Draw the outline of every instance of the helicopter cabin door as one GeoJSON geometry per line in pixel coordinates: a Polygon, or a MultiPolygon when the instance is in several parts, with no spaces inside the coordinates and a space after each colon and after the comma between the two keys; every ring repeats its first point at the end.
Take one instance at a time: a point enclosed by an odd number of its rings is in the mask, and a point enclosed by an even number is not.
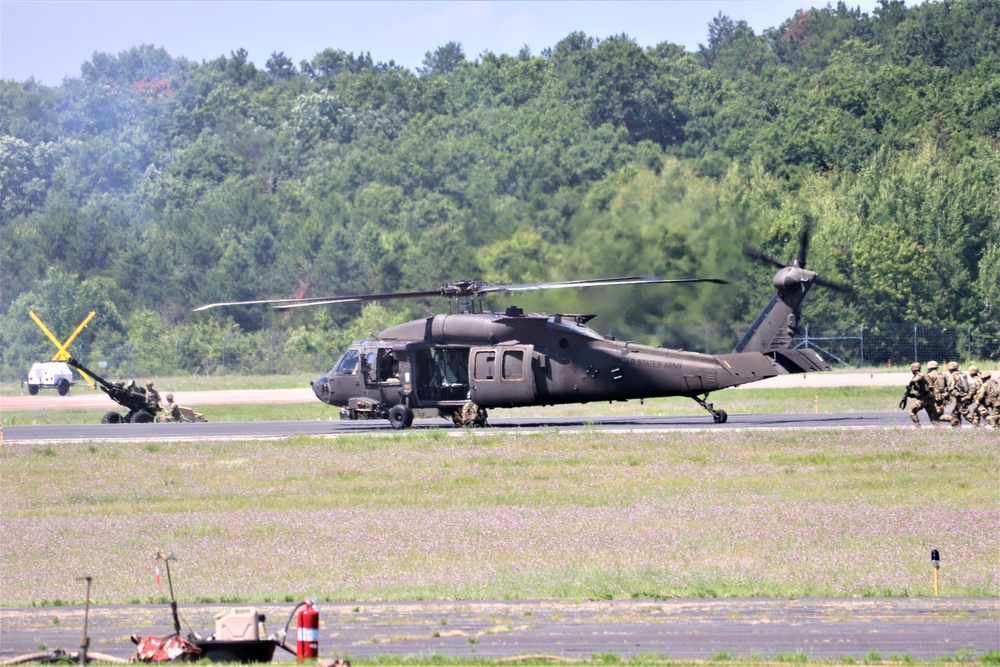
{"type": "Polygon", "coordinates": [[[536,388],[532,366],[533,345],[514,345],[493,347],[475,347],[471,349],[470,360],[470,396],[472,401],[482,406],[511,406],[532,404],[536,397],[536,388]]]}

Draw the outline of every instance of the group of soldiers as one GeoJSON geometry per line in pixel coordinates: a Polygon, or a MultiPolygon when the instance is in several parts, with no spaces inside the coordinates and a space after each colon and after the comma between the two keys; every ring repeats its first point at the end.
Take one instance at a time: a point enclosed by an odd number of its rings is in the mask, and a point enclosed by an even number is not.
{"type": "Polygon", "coordinates": [[[161,401],[159,393],[153,387],[153,383],[151,380],[146,382],[146,398],[147,408],[154,416],[158,411],[162,410],[163,414],[158,415],[156,419],[161,422],[170,422],[181,421],[182,417],[179,405],[174,402],[174,395],[168,392],[165,396],[165,400],[161,401]]]}
{"type": "Polygon", "coordinates": [[[962,373],[957,362],[948,362],[947,373],[941,373],[937,361],[929,361],[926,373],[921,372],[921,363],[915,362],[909,365],[913,375],[908,385],[903,401],[907,398],[916,399],[909,409],[910,417],[916,426],[920,427],[919,412],[925,410],[932,424],[941,425],[947,422],[953,427],[960,427],[963,418],[975,427],[987,427],[1000,428],[1000,372],[992,374],[988,371],[980,372],[977,366],[970,366],[967,373],[962,373]],[[953,403],[951,410],[946,416],[946,408],[953,403]]]}

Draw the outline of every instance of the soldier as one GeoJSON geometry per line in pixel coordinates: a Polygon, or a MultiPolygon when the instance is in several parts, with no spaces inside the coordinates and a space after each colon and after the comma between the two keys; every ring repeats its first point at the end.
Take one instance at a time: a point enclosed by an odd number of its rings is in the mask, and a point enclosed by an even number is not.
{"type": "Polygon", "coordinates": [[[452,418],[455,425],[466,428],[479,427],[484,426],[488,417],[487,411],[470,401],[465,404],[461,410],[454,413],[452,418]]]}
{"type": "Polygon", "coordinates": [[[911,420],[919,429],[920,423],[918,412],[922,409],[926,411],[932,424],[940,424],[940,415],[937,410],[934,391],[927,376],[920,372],[921,364],[916,361],[909,366],[913,375],[907,386],[907,396],[915,399],[909,410],[911,420]]]}
{"type": "Polygon", "coordinates": [[[995,428],[1000,429],[1000,372],[992,378],[993,386],[992,397],[993,395],[992,406],[992,414],[985,420],[995,428]]]}
{"type": "Polygon", "coordinates": [[[973,426],[979,426],[979,416],[978,407],[976,403],[976,396],[983,383],[983,379],[977,366],[974,365],[969,367],[968,371],[969,379],[969,389],[967,393],[968,400],[962,413],[968,422],[973,426]]]}
{"type": "Polygon", "coordinates": [[[992,426],[997,427],[1000,415],[997,411],[997,403],[1000,398],[1000,384],[997,379],[992,377],[989,371],[981,373],[983,383],[976,393],[975,398],[969,409],[976,410],[983,422],[982,427],[992,426]]]}
{"type": "Polygon", "coordinates": [[[158,417],[158,421],[165,422],[177,422],[181,421],[181,413],[179,405],[174,402],[174,395],[171,393],[166,393],[163,405],[164,414],[163,414],[158,417]]]}
{"type": "Polygon", "coordinates": [[[932,387],[934,395],[936,408],[939,416],[943,416],[945,409],[951,398],[947,391],[947,383],[946,376],[939,370],[939,364],[934,360],[930,360],[927,365],[928,371],[926,375],[932,387]]]}
{"type": "Polygon", "coordinates": [[[146,382],[146,408],[150,413],[155,415],[160,409],[160,397],[158,392],[153,387],[153,382],[150,380],[146,382]]]}
{"type": "Polygon", "coordinates": [[[947,366],[949,372],[946,377],[947,390],[950,398],[954,398],[955,404],[949,416],[949,421],[954,428],[960,427],[962,415],[965,411],[966,407],[971,399],[969,395],[969,384],[967,376],[959,371],[959,366],[957,362],[949,362],[947,366]]]}

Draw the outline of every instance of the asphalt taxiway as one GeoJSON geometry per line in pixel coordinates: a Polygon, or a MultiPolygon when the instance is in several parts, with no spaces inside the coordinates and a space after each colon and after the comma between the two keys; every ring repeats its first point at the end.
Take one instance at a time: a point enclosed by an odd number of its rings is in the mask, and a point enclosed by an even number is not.
{"type": "MultiPolygon", "coordinates": [[[[575,658],[614,655],[626,660],[643,654],[673,659],[705,660],[719,656],[771,658],[792,655],[816,659],[852,658],[859,662],[877,654],[882,659],[934,659],[959,656],[969,658],[1000,649],[1000,600],[993,598],[943,598],[773,599],[695,599],[598,601],[445,601],[320,603],[320,657],[433,656],[515,659],[528,654],[575,658]]],[[[0,660],[38,650],[39,645],[77,651],[83,625],[83,607],[0,608],[0,627],[3,637],[0,660]]],[[[173,633],[169,605],[91,606],[89,624],[92,650],[127,659],[134,651],[131,634],[164,636],[173,633]]],[[[213,631],[215,614],[230,608],[224,605],[180,605],[183,636],[193,630],[205,636],[213,631]]],[[[267,632],[282,630],[295,604],[256,604],[267,617],[267,632]]],[[[295,661],[295,656],[278,649],[274,661],[295,661]]]]}
{"type": "MultiPolygon", "coordinates": [[[[2,430],[5,441],[48,441],[53,442],[119,440],[205,440],[291,437],[300,435],[331,436],[364,433],[392,432],[392,426],[385,420],[361,421],[325,421],[174,423],[132,424],[42,425],[7,426],[2,430]]],[[[487,427],[476,431],[512,429],[525,432],[538,431],[610,430],[626,431],[683,430],[862,428],[913,428],[907,412],[897,411],[830,414],[733,414],[725,424],[715,424],[708,415],[621,417],[569,417],[491,418],[487,427]]],[[[463,431],[444,419],[421,419],[413,421],[414,430],[438,429],[459,433],[463,431]]]]}

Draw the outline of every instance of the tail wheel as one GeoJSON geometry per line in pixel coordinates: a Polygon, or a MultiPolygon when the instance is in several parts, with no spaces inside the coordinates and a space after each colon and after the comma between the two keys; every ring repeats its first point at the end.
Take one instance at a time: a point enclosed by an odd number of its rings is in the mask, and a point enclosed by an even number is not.
{"type": "Polygon", "coordinates": [[[122,422],[122,414],[115,412],[108,412],[102,417],[101,424],[117,424],[122,422]]]}
{"type": "Polygon", "coordinates": [[[408,428],[412,425],[413,417],[413,413],[407,406],[401,405],[396,405],[389,410],[388,419],[393,428],[398,430],[408,428]]]}
{"type": "Polygon", "coordinates": [[[134,414],[131,418],[131,423],[150,423],[154,421],[154,415],[146,410],[140,410],[134,414]]]}
{"type": "Polygon", "coordinates": [[[65,396],[69,393],[70,387],[69,381],[65,379],[60,379],[57,385],[58,394],[61,396],[65,396]]]}
{"type": "Polygon", "coordinates": [[[723,410],[717,410],[711,412],[715,423],[726,423],[728,417],[727,413],[723,410]]]}

